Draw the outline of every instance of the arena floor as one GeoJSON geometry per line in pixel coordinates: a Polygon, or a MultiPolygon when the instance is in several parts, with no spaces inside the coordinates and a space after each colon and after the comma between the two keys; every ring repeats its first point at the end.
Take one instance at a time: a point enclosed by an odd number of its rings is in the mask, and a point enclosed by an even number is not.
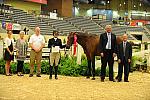
{"type": "Polygon", "coordinates": [[[73,77],[59,76],[59,80],[55,80],[55,79],[50,80],[48,79],[48,75],[44,75],[43,74],[41,78],[37,78],[36,76],[29,78],[27,74],[23,77],[19,77],[15,75],[11,77],[7,77],[3,75],[0,75],[0,100],[150,100],[150,74],[138,72],[133,72],[135,73],[131,73],[129,79],[130,83],[120,82],[121,83],[115,82],[109,82],[107,78],[104,83],[100,82],[100,80],[98,76],[95,81],[87,79],[84,77],[73,77]]]}

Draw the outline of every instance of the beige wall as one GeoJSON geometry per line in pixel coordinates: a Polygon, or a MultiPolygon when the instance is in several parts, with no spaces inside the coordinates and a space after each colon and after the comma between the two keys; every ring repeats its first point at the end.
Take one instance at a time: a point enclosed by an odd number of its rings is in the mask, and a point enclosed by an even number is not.
{"type": "Polygon", "coordinates": [[[32,2],[29,2],[21,0],[4,0],[4,3],[15,7],[16,8],[18,8],[28,12],[28,11],[32,10],[36,10],[40,11],[41,9],[41,4],[32,2]]]}

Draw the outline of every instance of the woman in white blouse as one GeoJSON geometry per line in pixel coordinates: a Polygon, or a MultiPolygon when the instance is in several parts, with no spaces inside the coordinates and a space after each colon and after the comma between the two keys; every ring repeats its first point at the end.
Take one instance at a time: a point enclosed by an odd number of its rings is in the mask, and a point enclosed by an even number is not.
{"type": "Polygon", "coordinates": [[[10,31],[7,31],[7,33],[8,37],[6,38],[5,38],[4,42],[5,48],[4,59],[6,62],[5,68],[6,76],[12,76],[9,71],[10,71],[10,63],[12,59],[13,61],[14,57],[14,46],[13,45],[14,41],[12,35],[13,34],[12,31],[8,30],[10,31]]]}

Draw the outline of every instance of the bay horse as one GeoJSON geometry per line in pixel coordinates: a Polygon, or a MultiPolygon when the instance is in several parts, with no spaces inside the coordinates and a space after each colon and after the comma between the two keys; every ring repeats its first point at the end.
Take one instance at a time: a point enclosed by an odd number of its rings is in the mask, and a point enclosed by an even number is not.
{"type": "MultiPolygon", "coordinates": [[[[67,48],[71,48],[69,47],[73,44],[74,40],[74,35],[76,35],[77,39],[77,43],[81,45],[84,51],[84,52],[86,55],[88,61],[88,65],[87,78],[90,78],[91,74],[91,64],[92,66],[92,76],[93,76],[92,80],[96,79],[94,78],[95,76],[95,56],[100,56],[99,43],[100,35],[92,34],[85,33],[79,32],[70,32],[68,36],[68,38],[66,46],[67,48]]],[[[121,43],[122,39],[121,37],[117,37],[116,42],[117,40],[117,44],[120,43],[121,43]]]]}

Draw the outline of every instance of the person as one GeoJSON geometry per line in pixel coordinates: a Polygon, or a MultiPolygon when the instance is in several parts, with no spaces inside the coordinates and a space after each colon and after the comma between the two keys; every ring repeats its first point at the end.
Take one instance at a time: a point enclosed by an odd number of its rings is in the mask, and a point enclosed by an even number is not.
{"type": "Polygon", "coordinates": [[[129,71],[129,64],[131,63],[132,53],[132,45],[127,41],[128,37],[127,34],[124,34],[123,37],[123,42],[118,45],[118,54],[117,54],[119,66],[118,71],[118,79],[117,77],[119,83],[120,82],[122,81],[123,65],[124,67],[124,82],[130,82],[128,81],[129,71]]]}
{"type": "Polygon", "coordinates": [[[99,47],[101,54],[101,64],[102,62],[101,69],[101,82],[104,82],[106,71],[106,67],[108,62],[109,70],[109,80],[115,82],[114,78],[113,77],[113,70],[114,58],[116,55],[117,51],[116,46],[117,48],[116,41],[116,37],[113,33],[112,35],[112,29],[111,25],[106,25],[105,29],[106,31],[106,32],[100,35],[100,42],[99,47]]]}
{"type": "Polygon", "coordinates": [[[65,46],[66,45],[62,45],[62,43],[61,39],[58,38],[59,33],[57,31],[53,31],[53,38],[49,39],[48,46],[48,48],[52,48],[50,50],[50,74],[49,79],[52,79],[53,66],[56,66],[54,67],[55,69],[55,79],[58,79],[57,75],[58,71],[58,65],[60,58],[60,48],[64,48],[65,46]]]}
{"type": "Polygon", "coordinates": [[[27,53],[27,49],[28,45],[26,40],[24,38],[25,32],[24,31],[20,31],[19,36],[20,34],[20,38],[18,40],[17,38],[15,49],[16,47],[16,53],[17,67],[17,75],[19,76],[23,76],[22,72],[24,63],[25,58],[26,60],[27,53]]]}
{"type": "Polygon", "coordinates": [[[11,30],[8,30],[7,33],[8,37],[4,39],[4,45],[5,49],[4,56],[4,60],[6,61],[5,68],[6,76],[12,76],[12,74],[10,72],[10,64],[13,59],[14,61],[14,47],[13,43],[14,45],[14,40],[12,36],[12,34],[13,34],[11,30]]]}
{"type": "Polygon", "coordinates": [[[37,27],[35,29],[35,34],[32,35],[29,40],[29,46],[31,47],[30,58],[30,73],[29,77],[32,77],[33,76],[34,68],[35,61],[36,61],[37,67],[37,75],[35,76],[40,77],[41,77],[40,72],[41,74],[41,62],[42,54],[42,50],[45,45],[45,41],[44,37],[40,34],[40,29],[41,28],[37,27]]]}

